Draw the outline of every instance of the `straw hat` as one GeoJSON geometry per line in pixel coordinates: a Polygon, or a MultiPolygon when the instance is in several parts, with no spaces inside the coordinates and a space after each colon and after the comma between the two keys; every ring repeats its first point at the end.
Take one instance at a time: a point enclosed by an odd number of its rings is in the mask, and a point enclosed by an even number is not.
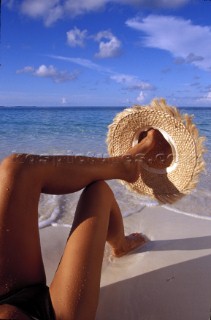
{"type": "Polygon", "coordinates": [[[170,152],[158,152],[163,149],[156,149],[147,157],[141,160],[141,172],[138,180],[134,183],[129,183],[124,181],[120,181],[131,190],[143,195],[146,195],[156,199],[160,202],[165,203],[172,203],[191,191],[197,185],[199,173],[203,170],[205,165],[202,157],[204,150],[203,144],[205,137],[199,137],[198,131],[192,120],[192,116],[180,114],[177,108],[173,107],[167,105],[165,99],[154,99],[149,106],[135,106],[128,108],[116,115],[112,123],[109,127],[107,138],[108,150],[110,156],[119,156],[127,153],[130,148],[139,142],[142,137],[144,137],[146,130],[153,128],[159,130],[161,138],[161,144],[168,145],[170,152]]]}

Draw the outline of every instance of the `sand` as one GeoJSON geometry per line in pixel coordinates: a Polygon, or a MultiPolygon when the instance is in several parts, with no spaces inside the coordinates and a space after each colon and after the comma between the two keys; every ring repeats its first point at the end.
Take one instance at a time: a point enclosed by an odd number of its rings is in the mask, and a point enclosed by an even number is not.
{"type": "MultiPolygon", "coordinates": [[[[126,233],[137,231],[145,234],[150,239],[144,246],[132,253],[122,258],[112,258],[106,246],[102,272],[100,297],[96,320],[204,320],[209,320],[211,313],[211,221],[193,217],[174,212],[162,207],[144,208],[143,210],[124,219],[126,233]]],[[[64,248],[69,229],[64,227],[48,227],[40,230],[42,248],[48,283],[50,283],[64,248]]]]}

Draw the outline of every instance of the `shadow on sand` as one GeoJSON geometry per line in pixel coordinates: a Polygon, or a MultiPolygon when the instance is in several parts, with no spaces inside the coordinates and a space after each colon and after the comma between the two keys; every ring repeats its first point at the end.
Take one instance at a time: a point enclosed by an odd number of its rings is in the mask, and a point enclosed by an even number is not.
{"type": "MultiPolygon", "coordinates": [[[[142,274],[101,288],[100,300],[96,320],[193,320],[209,320],[211,307],[211,256],[210,251],[202,257],[175,264],[142,274]]],[[[211,249],[211,236],[184,239],[151,241],[143,248],[138,252],[154,251],[189,250],[202,250],[211,249]]],[[[141,267],[141,259],[140,261],[140,269],[141,267]]]]}

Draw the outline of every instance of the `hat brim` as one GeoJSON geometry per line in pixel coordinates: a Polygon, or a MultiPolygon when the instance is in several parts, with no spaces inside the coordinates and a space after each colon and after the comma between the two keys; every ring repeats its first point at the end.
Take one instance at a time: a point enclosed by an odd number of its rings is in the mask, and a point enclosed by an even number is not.
{"type": "Polygon", "coordinates": [[[173,160],[170,166],[162,170],[150,168],[142,163],[141,173],[138,179],[135,183],[120,181],[131,190],[143,195],[146,195],[155,198],[159,201],[165,203],[172,203],[191,191],[195,187],[198,180],[198,175],[204,167],[204,163],[202,155],[204,151],[203,143],[204,138],[199,136],[197,128],[192,121],[192,117],[187,115],[181,115],[176,107],[171,107],[167,105],[164,99],[158,100],[152,100],[151,106],[135,106],[127,109],[116,115],[113,122],[109,127],[107,138],[108,150],[110,156],[117,156],[124,155],[133,145],[140,131],[151,127],[159,130],[167,140],[171,146],[173,155],[173,160]]]}

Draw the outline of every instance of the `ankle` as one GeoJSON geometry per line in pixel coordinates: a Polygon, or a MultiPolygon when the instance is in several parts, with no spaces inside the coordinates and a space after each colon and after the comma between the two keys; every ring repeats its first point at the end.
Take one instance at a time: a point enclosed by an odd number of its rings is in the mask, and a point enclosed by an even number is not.
{"type": "Polygon", "coordinates": [[[114,237],[116,238],[111,240],[109,238],[107,241],[110,246],[111,246],[112,250],[122,250],[124,247],[126,240],[126,239],[125,235],[121,235],[120,237],[119,235],[119,238],[114,237]]]}
{"type": "Polygon", "coordinates": [[[123,170],[123,180],[124,180],[130,183],[134,183],[139,177],[141,168],[140,160],[135,156],[131,155],[125,155],[121,158],[123,158],[122,164],[123,170]]]}

